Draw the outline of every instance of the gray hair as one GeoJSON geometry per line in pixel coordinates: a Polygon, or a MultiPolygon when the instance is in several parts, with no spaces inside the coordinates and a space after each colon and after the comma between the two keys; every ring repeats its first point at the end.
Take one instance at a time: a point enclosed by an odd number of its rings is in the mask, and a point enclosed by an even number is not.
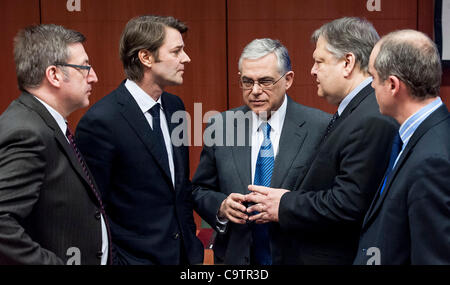
{"type": "Polygon", "coordinates": [[[158,61],[158,51],[165,39],[165,27],[170,27],[176,29],[182,34],[186,32],[188,28],[184,23],[170,16],[146,15],[133,18],[127,23],[121,36],[119,50],[120,57],[126,74],[128,79],[138,82],[144,77],[144,68],[139,59],[138,54],[140,50],[145,49],[152,53],[156,61],[158,61]]]}
{"type": "Polygon", "coordinates": [[[325,24],[313,33],[311,39],[316,44],[321,35],[327,42],[327,48],[336,58],[340,59],[344,57],[346,53],[351,53],[355,55],[356,61],[362,71],[367,73],[370,55],[373,48],[379,39],[379,35],[371,23],[367,20],[355,17],[344,17],[325,24]]]}
{"type": "Polygon", "coordinates": [[[282,45],[280,41],[267,38],[261,39],[256,39],[249,43],[244,49],[240,57],[238,65],[239,71],[241,71],[242,63],[242,59],[257,59],[263,57],[268,54],[273,53],[276,55],[278,63],[278,70],[280,74],[284,74],[287,72],[292,70],[291,63],[288,51],[285,46],[282,45]]]}
{"type": "Polygon", "coordinates": [[[39,87],[45,76],[47,67],[56,63],[66,63],[70,56],[67,45],[78,43],[83,43],[85,39],[84,35],[76,31],[68,29],[58,25],[50,24],[45,24],[41,25],[30,26],[19,31],[14,40],[14,58],[19,89],[24,91],[28,88],[34,88],[39,87]]]}
{"type": "Polygon", "coordinates": [[[412,96],[424,99],[428,97],[435,97],[439,95],[442,74],[442,70],[440,58],[438,50],[435,44],[429,37],[422,33],[414,30],[401,30],[392,32],[385,36],[380,44],[380,50],[374,62],[374,67],[381,81],[385,81],[390,75],[394,75],[406,84],[412,96]]]}

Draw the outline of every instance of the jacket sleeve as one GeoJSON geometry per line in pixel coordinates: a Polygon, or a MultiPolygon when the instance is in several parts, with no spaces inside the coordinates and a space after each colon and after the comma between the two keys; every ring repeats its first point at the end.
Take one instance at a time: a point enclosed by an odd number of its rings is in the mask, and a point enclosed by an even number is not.
{"type": "MultiPolygon", "coordinates": [[[[342,223],[348,224],[362,221],[385,171],[387,164],[390,143],[396,130],[395,126],[387,120],[378,116],[374,116],[361,121],[352,131],[335,155],[337,156],[337,173],[330,188],[317,191],[310,191],[303,189],[287,193],[281,197],[279,212],[279,219],[281,227],[290,230],[299,230],[320,231],[328,227],[342,223]]],[[[329,157],[318,155],[315,159],[323,159],[329,162],[329,157]]]]}
{"type": "Polygon", "coordinates": [[[35,204],[38,201],[40,192],[44,186],[44,178],[46,174],[46,158],[45,160],[46,147],[43,141],[35,130],[21,129],[10,130],[2,128],[2,135],[0,138],[0,264],[63,264],[63,261],[52,252],[43,248],[28,235],[23,226],[23,222],[31,213],[35,204]]]}
{"type": "Polygon", "coordinates": [[[435,156],[422,161],[421,164],[416,166],[413,173],[414,181],[411,186],[408,193],[408,216],[411,244],[411,264],[432,264],[434,265],[450,263],[450,251],[444,248],[449,248],[450,242],[450,165],[449,159],[442,156],[435,156]]]}

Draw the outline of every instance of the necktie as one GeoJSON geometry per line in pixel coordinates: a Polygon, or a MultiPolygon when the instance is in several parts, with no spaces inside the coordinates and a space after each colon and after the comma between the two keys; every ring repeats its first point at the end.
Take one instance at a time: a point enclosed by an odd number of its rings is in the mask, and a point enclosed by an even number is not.
{"type": "MultiPolygon", "coordinates": [[[[263,132],[264,138],[258,154],[255,172],[254,184],[268,187],[270,186],[272,174],[274,166],[274,154],[272,144],[270,138],[270,132],[271,126],[267,123],[262,123],[260,128],[263,132]]],[[[252,257],[253,263],[260,265],[271,265],[272,262],[270,246],[269,229],[269,224],[252,224],[253,248],[252,257]]]]}
{"type": "Polygon", "coordinates": [[[163,166],[167,172],[168,173],[170,173],[170,169],[168,159],[168,155],[164,138],[162,132],[161,128],[160,111],[160,104],[156,103],[149,111],[152,117],[153,130],[153,134],[154,134],[160,146],[159,149],[161,152],[161,159],[163,166]]]}
{"type": "Polygon", "coordinates": [[[327,127],[325,136],[328,136],[331,131],[332,128],[334,124],[339,117],[339,113],[337,112],[335,112],[327,127]]]}
{"type": "Polygon", "coordinates": [[[103,211],[103,207],[102,200],[98,192],[95,188],[93,181],[88,171],[87,166],[79,150],[76,145],[74,138],[74,137],[68,126],[67,127],[66,132],[66,136],[68,139],[70,144],[74,151],[86,177],[89,183],[90,187],[92,191],[95,195],[100,205],[102,211],[103,211]]]}
{"type": "Polygon", "coordinates": [[[402,148],[402,141],[399,135],[397,134],[394,138],[391,151],[389,163],[384,178],[382,187],[380,191],[380,197],[382,193],[388,180],[392,170],[394,166],[394,164],[402,148]]]}
{"type": "MultiPolygon", "coordinates": [[[[106,227],[106,230],[108,238],[108,263],[111,264],[113,256],[112,257],[111,237],[108,219],[107,219],[102,200],[99,193],[96,189],[94,185],[93,181],[90,175],[86,164],[75,142],[75,139],[68,125],[66,131],[66,136],[77,157],[78,162],[79,162],[88,181],[91,189],[100,205],[100,213],[103,217],[104,222],[106,227]]],[[[97,218],[100,219],[100,216],[97,218]]]]}
{"type": "Polygon", "coordinates": [[[322,142],[325,140],[330,133],[334,124],[339,117],[339,116],[338,112],[335,112],[335,113],[330,121],[328,125],[324,136],[322,140],[322,142]]]}

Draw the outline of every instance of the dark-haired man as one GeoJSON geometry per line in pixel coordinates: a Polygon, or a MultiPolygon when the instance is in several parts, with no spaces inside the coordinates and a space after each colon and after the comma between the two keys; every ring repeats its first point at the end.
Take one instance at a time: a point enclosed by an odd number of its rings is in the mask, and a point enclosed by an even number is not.
{"type": "Polygon", "coordinates": [[[365,214],[370,204],[388,161],[387,152],[397,127],[394,121],[380,114],[373,89],[370,85],[372,79],[367,71],[370,54],[379,37],[372,24],[364,19],[344,17],[325,24],[313,33],[312,39],[316,45],[313,55],[314,62],[311,72],[318,86],[318,96],[323,97],[330,103],[339,106],[317,153],[301,185],[295,189],[268,189],[258,186],[248,186],[259,195],[247,195],[248,199],[255,203],[248,211],[257,211],[261,213],[248,219],[263,223],[270,221],[279,222],[281,228],[289,233],[291,241],[284,244],[285,249],[282,263],[292,264],[318,264],[322,265],[343,264],[351,264],[356,253],[361,225],[365,214]]]}
{"type": "Polygon", "coordinates": [[[175,146],[171,142],[170,134],[177,125],[170,122],[172,113],[185,110],[182,100],[177,96],[164,92],[165,88],[172,85],[180,85],[183,81],[184,65],[191,60],[185,52],[182,34],[188,29],[183,23],[172,17],[150,16],[140,16],[129,21],[122,34],[120,42],[120,55],[127,78],[119,87],[94,105],[79,122],[76,135],[79,145],[97,181],[106,205],[106,212],[110,215],[112,238],[116,253],[116,264],[198,264],[203,262],[203,247],[196,234],[191,197],[191,184],[189,178],[189,160],[188,145],[175,146]]]}

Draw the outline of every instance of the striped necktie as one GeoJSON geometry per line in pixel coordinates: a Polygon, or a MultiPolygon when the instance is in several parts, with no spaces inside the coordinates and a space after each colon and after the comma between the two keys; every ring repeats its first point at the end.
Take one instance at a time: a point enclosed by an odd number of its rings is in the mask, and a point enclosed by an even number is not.
{"type": "MultiPolygon", "coordinates": [[[[272,174],[274,166],[274,153],[270,137],[271,126],[265,122],[261,124],[260,128],[263,132],[264,138],[258,154],[256,166],[255,170],[254,185],[258,185],[270,187],[272,174]]],[[[252,263],[260,265],[271,265],[272,263],[270,244],[269,224],[252,224],[253,247],[252,248],[252,263]]]]}

